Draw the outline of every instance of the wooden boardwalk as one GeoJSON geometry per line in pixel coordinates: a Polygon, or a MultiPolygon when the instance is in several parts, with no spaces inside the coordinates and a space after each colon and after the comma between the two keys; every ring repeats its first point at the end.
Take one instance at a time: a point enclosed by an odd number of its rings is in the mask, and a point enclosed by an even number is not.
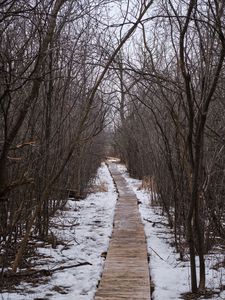
{"type": "Polygon", "coordinates": [[[120,300],[124,299],[135,300],[150,300],[150,279],[148,265],[146,240],[145,239],[144,229],[140,219],[137,203],[137,199],[134,193],[127,185],[125,180],[117,168],[116,163],[109,163],[110,170],[118,189],[119,197],[115,212],[114,223],[114,227],[107,256],[101,281],[94,300],[120,300]]]}

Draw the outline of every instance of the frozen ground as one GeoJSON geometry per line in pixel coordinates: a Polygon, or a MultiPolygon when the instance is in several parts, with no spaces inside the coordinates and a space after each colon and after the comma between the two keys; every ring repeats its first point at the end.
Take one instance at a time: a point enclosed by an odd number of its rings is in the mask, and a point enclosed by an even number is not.
{"type": "Polygon", "coordinates": [[[84,200],[77,202],[70,200],[64,210],[59,212],[56,217],[51,221],[53,225],[52,230],[59,240],[64,240],[63,245],[58,245],[55,250],[50,246],[41,248],[40,246],[37,251],[44,256],[38,260],[41,269],[52,269],[61,266],[69,266],[88,261],[92,265],[88,265],[61,270],[53,273],[52,277],[46,277],[46,282],[42,283],[38,282],[34,284],[28,283],[21,284],[14,293],[0,293],[0,299],[5,300],[16,300],[39,299],[68,300],[72,299],[77,300],[93,300],[95,291],[103,269],[104,261],[104,252],[107,251],[112,228],[114,212],[117,196],[113,181],[106,165],[102,164],[101,168],[99,168],[95,184],[95,191],[84,200]]]}
{"type": "MultiPolygon", "coordinates": [[[[181,262],[175,251],[175,248],[171,246],[171,242],[173,242],[173,237],[172,233],[168,227],[164,225],[168,222],[165,217],[161,215],[159,207],[152,207],[149,193],[140,189],[141,183],[142,181],[130,178],[124,165],[119,165],[119,168],[130,187],[132,187],[140,203],[139,208],[144,225],[147,239],[148,248],[148,252],[150,255],[150,260],[149,265],[151,277],[155,286],[155,289],[153,293],[153,300],[176,300],[181,299],[181,294],[190,291],[190,281],[189,262],[181,262]]],[[[225,269],[221,268],[217,270],[211,268],[214,264],[224,260],[224,255],[214,254],[211,256],[206,257],[206,261],[207,287],[219,292],[209,299],[215,300],[215,299],[220,300],[225,299],[225,291],[220,291],[223,285],[225,289],[225,269]]],[[[203,297],[200,299],[208,299],[203,297]]],[[[198,265],[197,258],[196,261],[198,265]]]]}

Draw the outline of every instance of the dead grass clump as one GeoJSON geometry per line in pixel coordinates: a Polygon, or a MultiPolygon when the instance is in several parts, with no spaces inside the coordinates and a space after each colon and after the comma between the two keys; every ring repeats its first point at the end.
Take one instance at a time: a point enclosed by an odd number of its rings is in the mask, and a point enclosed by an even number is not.
{"type": "Polygon", "coordinates": [[[139,190],[142,189],[153,192],[156,192],[156,187],[155,183],[154,176],[148,176],[150,175],[146,176],[143,177],[141,187],[140,185],[139,190]]]}
{"type": "Polygon", "coordinates": [[[89,193],[105,192],[108,192],[108,187],[106,183],[104,182],[99,182],[101,183],[93,184],[89,189],[89,193]]]}

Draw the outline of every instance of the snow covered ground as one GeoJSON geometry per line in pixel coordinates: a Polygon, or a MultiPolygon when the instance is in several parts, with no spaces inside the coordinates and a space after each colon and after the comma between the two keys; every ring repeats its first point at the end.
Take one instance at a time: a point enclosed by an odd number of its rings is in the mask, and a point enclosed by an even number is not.
{"type": "MultiPolygon", "coordinates": [[[[168,223],[165,217],[161,215],[160,208],[151,206],[150,193],[140,189],[141,183],[142,181],[130,178],[124,165],[118,165],[120,170],[122,173],[128,184],[134,191],[140,203],[139,208],[144,225],[147,239],[148,248],[148,252],[150,255],[150,260],[149,265],[151,277],[155,287],[153,294],[153,300],[175,300],[182,299],[180,294],[190,291],[190,280],[189,261],[181,262],[178,255],[175,251],[175,248],[170,245],[173,240],[173,236],[172,233],[168,227],[164,225],[168,223]]],[[[221,268],[217,270],[211,268],[214,264],[224,260],[224,256],[213,254],[215,255],[206,257],[206,271],[207,287],[218,292],[210,299],[225,300],[225,291],[219,291],[222,286],[225,288],[225,269],[221,268]]],[[[209,299],[207,298],[203,297],[199,299],[209,299]]],[[[198,265],[198,261],[196,258],[196,262],[198,265]]]]}
{"type": "Polygon", "coordinates": [[[97,285],[102,273],[104,262],[104,252],[108,250],[109,241],[112,231],[113,218],[117,195],[113,181],[106,165],[102,164],[98,171],[97,177],[94,184],[96,192],[92,193],[84,200],[77,202],[70,200],[63,211],[59,211],[56,217],[52,221],[53,226],[52,231],[56,235],[58,240],[63,240],[63,245],[58,245],[54,250],[50,245],[47,247],[39,247],[38,252],[43,256],[37,259],[40,269],[53,269],[60,266],[69,266],[84,262],[88,262],[92,265],[88,265],[61,270],[53,273],[52,277],[46,277],[46,282],[29,283],[20,284],[15,292],[11,293],[0,293],[0,299],[5,300],[47,299],[62,300],[66,299],[83,300],[93,300],[97,285]]]}
{"type": "MultiPolygon", "coordinates": [[[[0,293],[0,299],[5,300],[25,300],[29,299],[36,300],[93,300],[98,282],[100,279],[104,263],[104,252],[107,251],[112,230],[114,211],[117,195],[111,176],[106,165],[102,164],[98,171],[97,177],[94,184],[94,191],[84,200],[77,202],[70,200],[64,210],[59,212],[56,217],[52,220],[52,232],[56,235],[58,240],[63,240],[63,244],[59,244],[54,250],[50,245],[38,248],[39,257],[33,259],[38,259],[39,268],[51,270],[60,266],[69,266],[88,261],[91,265],[76,267],[57,271],[50,277],[45,277],[40,284],[40,281],[20,284],[15,292],[9,293],[0,293]]],[[[160,207],[152,207],[149,192],[140,189],[141,181],[130,178],[124,165],[120,164],[118,167],[122,173],[128,184],[135,192],[140,203],[139,208],[145,229],[150,257],[149,267],[152,280],[155,286],[153,294],[153,300],[177,300],[182,299],[180,294],[190,291],[190,278],[189,265],[188,261],[182,263],[171,244],[173,241],[173,235],[169,228],[165,225],[167,222],[166,218],[161,215],[160,207]]],[[[215,255],[206,257],[207,275],[207,287],[218,291],[218,293],[211,298],[213,300],[220,300],[225,299],[225,291],[220,291],[221,286],[225,287],[225,272],[224,267],[216,270],[211,267],[215,264],[225,259],[223,255],[215,255]]],[[[203,297],[200,299],[208,299],[203,297]]]]}

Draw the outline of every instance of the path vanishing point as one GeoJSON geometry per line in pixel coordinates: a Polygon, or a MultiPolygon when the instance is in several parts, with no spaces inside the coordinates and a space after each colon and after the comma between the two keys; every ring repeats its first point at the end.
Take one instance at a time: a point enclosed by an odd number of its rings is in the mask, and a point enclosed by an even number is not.
{"type": "Polygon", "coordinates": [[[95,298],[95,300],[120,300],[124,299],[135,300],[150,300],[150,280],[147,253],[147,248],[144,230],[138,210],[137,199],[134,193],[127,185],[126,181],[117,167],[116,163],[109,162],[109,168],[118,190],[119,196],[115,211],[113,232],[108,251],[102,276],[95,298]]]}

